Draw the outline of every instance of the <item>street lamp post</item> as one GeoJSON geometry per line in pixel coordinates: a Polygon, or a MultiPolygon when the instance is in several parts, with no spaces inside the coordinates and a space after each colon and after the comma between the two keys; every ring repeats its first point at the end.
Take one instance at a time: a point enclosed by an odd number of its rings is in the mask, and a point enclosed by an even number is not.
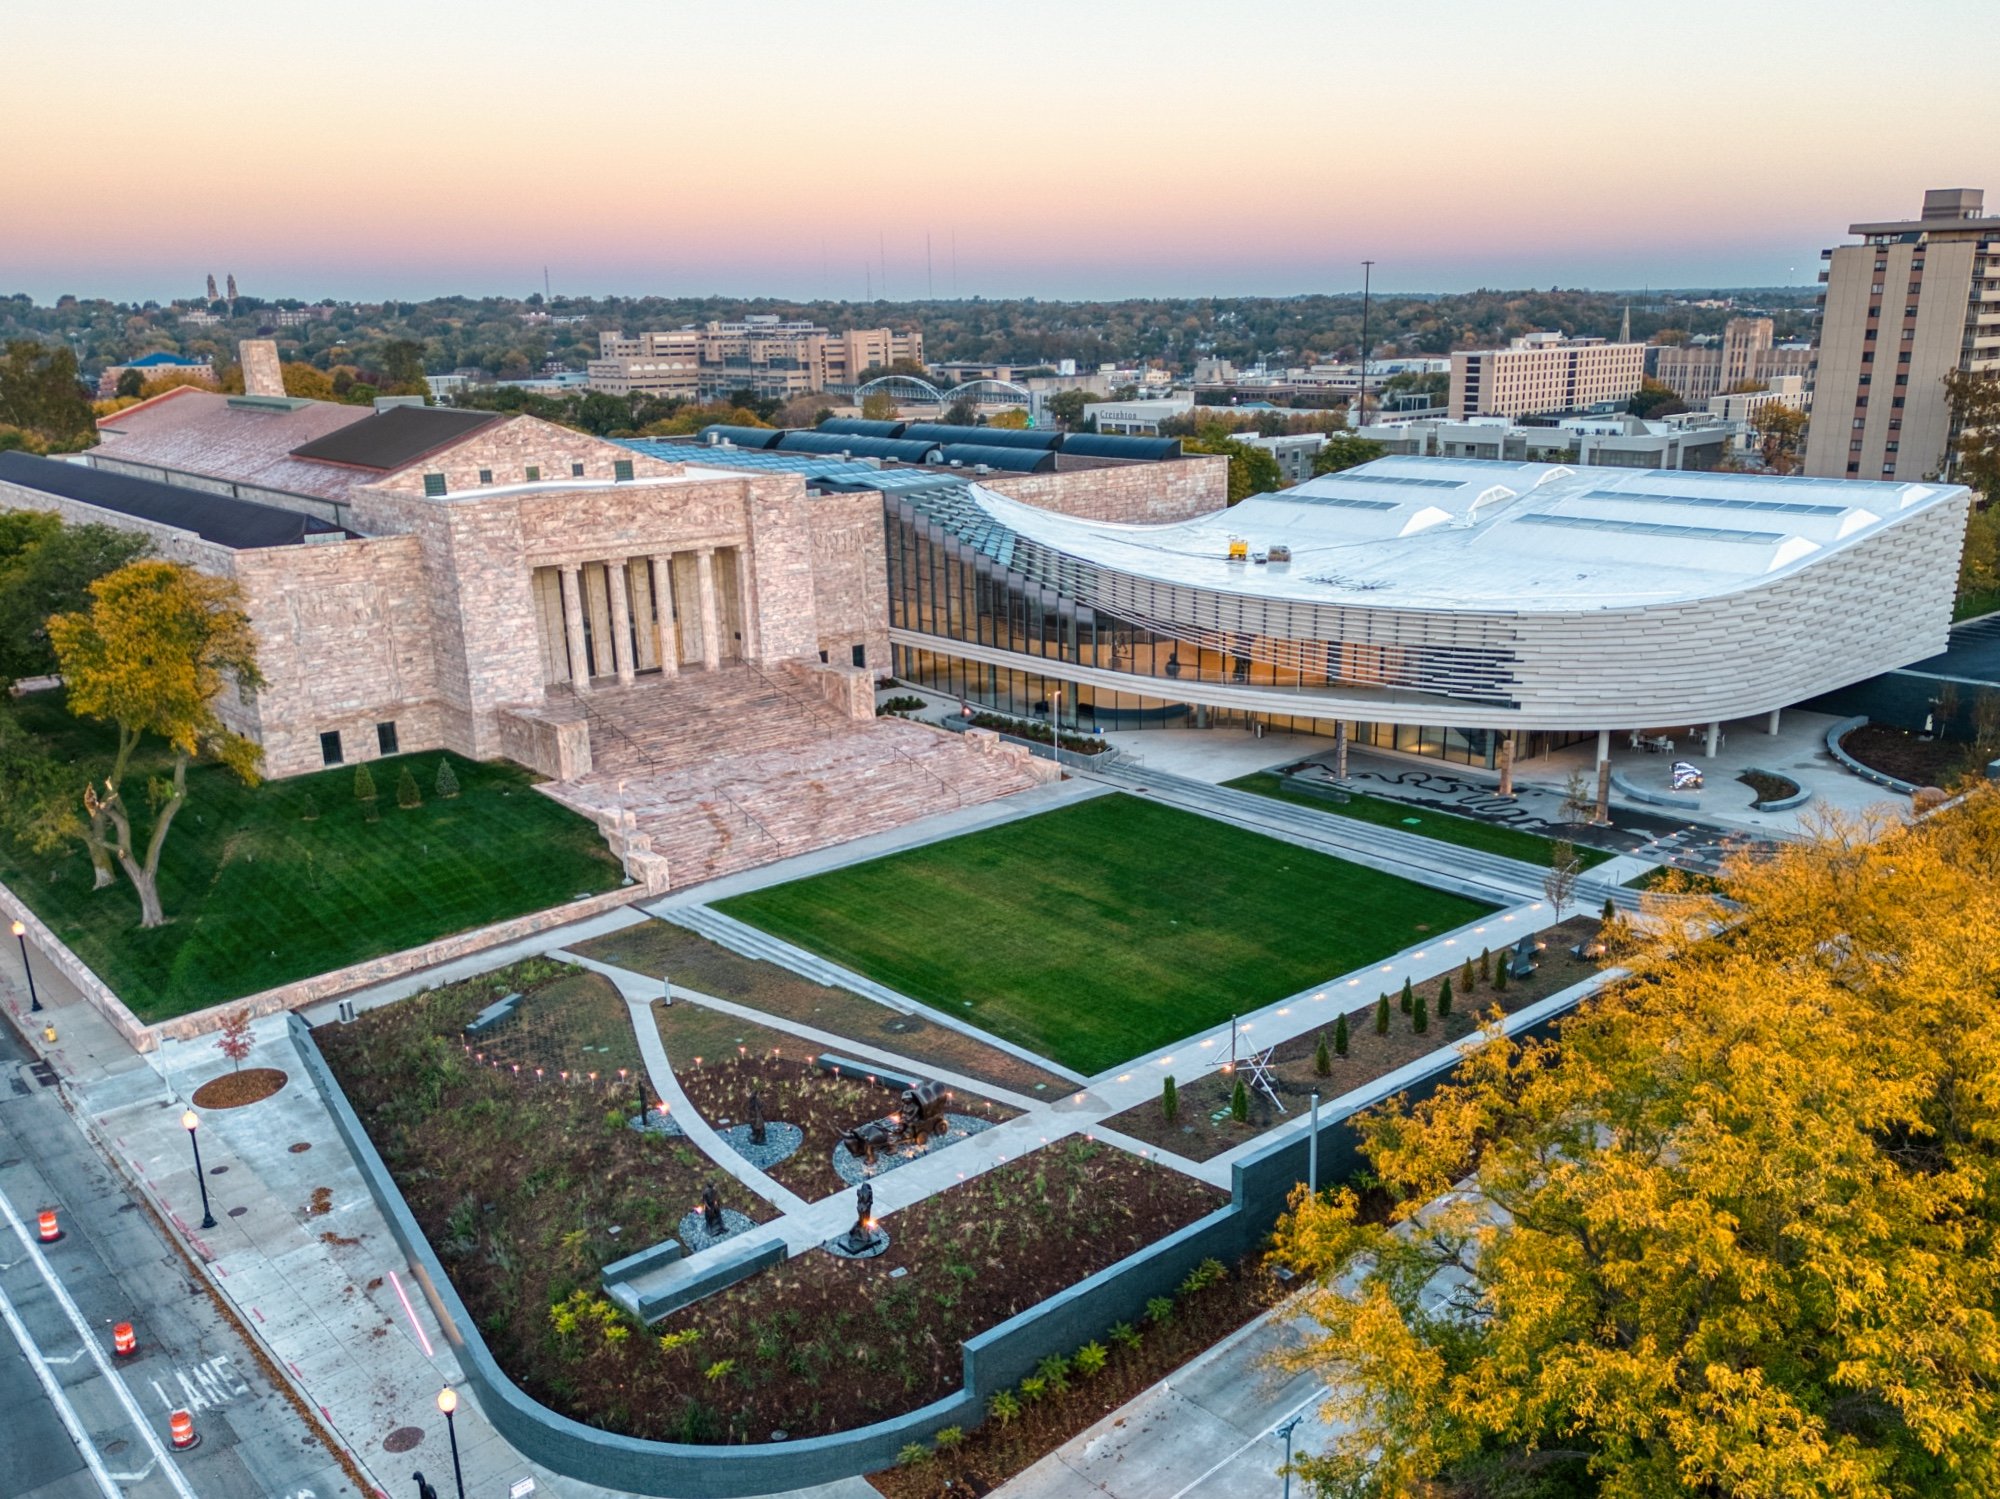
{"type": "Polygon", "coordinates": [[[1274,1434],[1283,1435],[1285,1442],[1285,1455],[1283,1499],[1289,1499],[1291,1487],[1291,1457],[1294,1431],[1304,1417],[1300,1414],[1292,1417],[1278,1428],[1274,1434]]]}
{"type": "Polygon", "coordinates": [[[437,1395],[437,1407],[446,1418],[451,1450],[457,1499],[465,1499],[461,1465],[455,1430],[455,1416],[458,1400],[455,1390],[447,1386],[437,1395]]]}
{"type": "Polygon", "coordinates": [[[38,1013],[42,1010],[32,973],[28,950],[25,941],[25,923],[16,918],[11,925],[11,930],[20,946],[21,957],[31,999],[31,1013],[38,1013]]]}
{"type": "Polygon", "coordinates": [[[203,1209],[203,1215],[200,1227],[204,1230],[211,1230],[217,1226],[210,1207],[199,1150],[197,1135],[199,1116],[190,1108],[183,1113],[181,1122],[190,1140],[203,1209]]]}

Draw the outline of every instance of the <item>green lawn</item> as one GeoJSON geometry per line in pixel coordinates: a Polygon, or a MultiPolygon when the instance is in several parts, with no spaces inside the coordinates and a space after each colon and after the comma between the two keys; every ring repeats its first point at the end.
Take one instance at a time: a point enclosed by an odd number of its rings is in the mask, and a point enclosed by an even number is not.
{"type": "MultiPolygon", "coordinates": [[[[90,862],[80,843],[43,858],[0,836],[0,876],[143,1020],[158,1020],[617,886],[624,874],[593,824],[532,790],[533,776],[513,765],[477,763],[433,753],[368,762],[378,790],[379,821],[366,822],[350,767],[248,788],[212,765],[190,770],[188,802],[176,819],[162,857],[160,889],[169,923],[149,932],[138,928],[138,901],[127,882],[94,892],[90,862]],[[407,811],[396,804],[397,777],[411,765],[425,800],[407,811]],[[439,762],[449,757],[463,791],[455,799],[439,799],[433,788],[439,762]],[[317,820],[303,820],[308,796],[318,805],[317,820]]],[[[69,720],[54,694],[42,694],[19,705],[20,720],[82,764],[105,749],[99,727],[69,720]]],[[[135,765],[128,792],[146,826],[142,793],[148,765],[135,765]]]]}
{"type": "MultiPolygon", "coordinates": [[[[1328,813],[1425,836],[1436,840],[1511,858],[1540,867],[1549,866],[1553,839],[1516,828],[1356,793],[1344,804],[1285,787],[1277,773],[1261,772],[1223,783],[1231,787],[1328,813]]],[[[1574,844],[1576,856],[1583,869],[1607,862],[1614,854],[1582,844],[1574,844]]]]}
{"type": "Polygon", "coordinates": [[[1155,803],[1119,794],[717,903],[717,908],[1088,1075],[1478,918],[1490,907],[1155,803]]]}

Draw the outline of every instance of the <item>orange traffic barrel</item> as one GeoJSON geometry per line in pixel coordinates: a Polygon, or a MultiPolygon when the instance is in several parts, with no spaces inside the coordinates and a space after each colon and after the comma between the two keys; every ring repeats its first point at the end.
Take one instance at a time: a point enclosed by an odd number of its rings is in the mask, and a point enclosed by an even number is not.
{"type": "Polygon", "coordinates": [[[62,1235],[56,1211],[52,1209],[44,1209],[39,1212],[38,1221],[39,1237],[42,1243],[52,1243],[61,1239],[62,1235]]]}
{"type": "Polygon", "coordinates": [[[199,1441],[190,1413],[185,1410],[176,1410],[170,1414],[170,1433],[172,1444],[176,1449],[185,1450],[193,1448],[199,1441]]]}
{"type": "Polygon", "coordinates": [[[133,1327],[129,1322],[120,1322],[114,1326],[114,1353],[120,1357],[128,1357],[136,1353],[138,1347],[133,1327]]]}

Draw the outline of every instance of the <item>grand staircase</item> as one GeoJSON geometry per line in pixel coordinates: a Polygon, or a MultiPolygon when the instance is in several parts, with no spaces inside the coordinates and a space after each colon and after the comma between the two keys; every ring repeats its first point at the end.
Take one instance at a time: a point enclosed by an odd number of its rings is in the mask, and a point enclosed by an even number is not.
{"type": "Polygon", "coordinates": [[[896,828],[920,818],[1022,791],[1054,775],[1053,767],[1009,750],[989,751],[965,737],[896,718],[856,721],[845,718],[799,683],[749,666],[730,666],[576,697],[572,709],[588,717],[593,770],[581,778],[544,787],[549,794],[587,814],[611,820],[624,812],[666,864],[669,888],[680,888],[790,856],[896,828]]]}

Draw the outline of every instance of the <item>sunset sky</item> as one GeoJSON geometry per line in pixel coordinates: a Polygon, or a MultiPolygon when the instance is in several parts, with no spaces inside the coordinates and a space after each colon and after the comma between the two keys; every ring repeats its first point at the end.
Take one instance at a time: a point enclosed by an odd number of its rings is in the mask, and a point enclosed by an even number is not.
{"type": "Polygon", "coordinates": [[[0,3],[8,79],[0,101],[0,291],[163,299],[196,294],[209,271],[258,296],[373,298],[539,290],[545,263],[558,293],[1086,297],[1349,290],[1371,256],[1379,289],[1807,283],[1851,220],[1914,214],[1926,186],[1984,186],[2000,210],[2000,4],[1993,0],[1694,0],[1662,6],[1438,0],[1418,5],[1077,0],[969,6],[889,0],[481,0],[0,3]]]}

